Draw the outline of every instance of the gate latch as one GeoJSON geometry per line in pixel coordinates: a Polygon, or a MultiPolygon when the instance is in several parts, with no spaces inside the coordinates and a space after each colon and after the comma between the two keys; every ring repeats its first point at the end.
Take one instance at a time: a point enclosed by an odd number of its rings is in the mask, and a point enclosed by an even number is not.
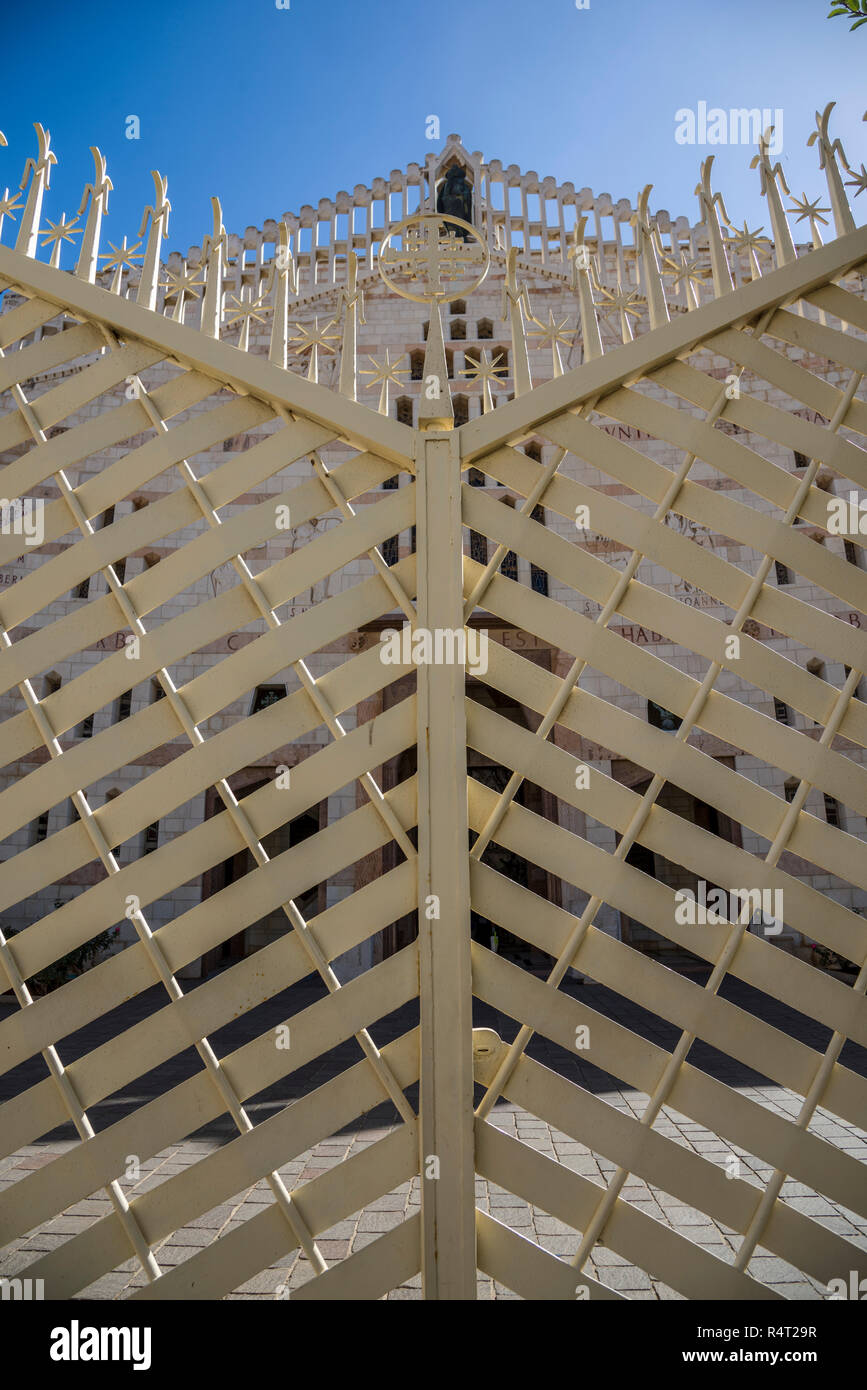
{"type": "Polygon", "coordinates": [[[482,1084],[489,1084],[497,1069],[505,1045],[497,1033],[491,1028],[474,1029],[472,1034],[474,1074],[475,1079],[482,1084]]]}

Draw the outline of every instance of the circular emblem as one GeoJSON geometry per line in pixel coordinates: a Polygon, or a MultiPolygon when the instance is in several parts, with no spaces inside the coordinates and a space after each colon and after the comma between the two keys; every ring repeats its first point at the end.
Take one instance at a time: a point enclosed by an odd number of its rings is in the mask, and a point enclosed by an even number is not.
{"type": "Polygon", "coordinates": [[[490,252],[482,236],[471,224],[450,214],[416,214],[397,224],[382,241],[378,258],[380,274],[387,286],[401,296],[416,302],[428,302],[449,300],[471,294],[485,280],[490,264],[490,252]]]}

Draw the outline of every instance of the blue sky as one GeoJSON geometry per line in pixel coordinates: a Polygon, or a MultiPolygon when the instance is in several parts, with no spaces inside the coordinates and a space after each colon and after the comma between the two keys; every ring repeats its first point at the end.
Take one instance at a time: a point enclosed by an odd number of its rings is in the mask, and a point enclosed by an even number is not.
{"type": "MultiPolygon", "coordinates": [[[[427,115],[440,117],[442,136],[457,131],[471,151],[632,201],[646,181],[655,184],[650,207],[698,219],[694,193],[701,159],[713,149],[675,143],[675,111],[706,101],[709,106],[779,108],[783,111],[782,165],[794,194],[826,198],[815,149],[805,148],[816,110],[836,98],[832,130],[843,139],[851,163],[867,160],[867,27],[851,34],[845,21],[826,18],[830,0],[779,0],[641,4],[639,0],[594,0],[580,11],[572,0],[290,0],[289,10],[278,10],[274,0],[158,0],[125,9],[95,0],[7,0],[0,124],[10,144],[0,151],[0,187],[19,183],[25,158],[35,150],[33,120],[48,126],[58,159],[43,215],[74,214],[92,169],[89,145],[103,149],[114,185],[103,240],[137,235],[142,209],[152,196],[151,168],[166,174],[172,207],[167,248],[185,251],[209,230],[211,194],[222,197],[226,229],[234,233],[417,160],[435,147],[424,138],[427,115]],[[128,115],[140,117],[141,139],[125,138],[128,115]]],[[[733,220],[768,223],[747,147],[717,146],[715,186],[722,188],[733,220]]]]}

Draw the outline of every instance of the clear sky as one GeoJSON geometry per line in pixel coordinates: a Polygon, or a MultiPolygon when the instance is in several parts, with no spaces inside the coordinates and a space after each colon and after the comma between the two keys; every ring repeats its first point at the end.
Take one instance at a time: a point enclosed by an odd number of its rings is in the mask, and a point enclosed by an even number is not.
{"type": "MultiPolygon", "coordinates": [[[[58,158],[43,216],[74,213],[92,171],[90,144],[103,149],[114,185],[103,240],[137,235],[142,209],[152,196],[151,168],[166,174],[172,210],[167,248],[185,251],[209,230],[211,194],[222,197],[226,230],[237,232],[417,161],[435,146],[425,139],[426,117],[438,115],[443,138],[456,131],[470,150],[613,196],[634,199],[645,182],[655,184],[650,207],[698,220],[694,191],[702,157],[716,151],[715,179],[733,219],[768,224],[748,146],[682,146],[674,140],[676,110],[707,106],[778,108],[783,112],[782,164],[793,193],[826,197],[815,148],[805,148],[816,110],[836,98],[832,126],[855,166],[867,158],[867,26],[852,34],[844,19],[826,19],[830,0],[713,0],[644,4],[639,0],[591,0],[584,10],[572,0],[293,0],[282,10],[272,0],[156,0],[124,7],[93,0],[5,0],[0,125],[10,144],[0,151],[0,187],[19,183],[25,158],[35,151],[34,120],[49,128],[58,158]],[[141,139],[126,139],[126,117],[140,117],[141,139]]],[[[865,220],[867,193],[854,204],[857,223],[865,220]]]]}

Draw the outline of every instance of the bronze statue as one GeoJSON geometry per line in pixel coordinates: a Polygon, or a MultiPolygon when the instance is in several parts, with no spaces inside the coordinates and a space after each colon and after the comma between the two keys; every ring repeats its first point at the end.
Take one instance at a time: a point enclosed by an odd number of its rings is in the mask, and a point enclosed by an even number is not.
{"type": "Polygon", "coordinates": [[[648,710],[648,722],[661,729],[668,732],[676,732],[683,722],[681,718],[648,698],[647,704],[648,710]]]}
{"type": "MultiPolygon", "coordinates": [[[[439,190],[437,198],[437,212],[460,218],[469,223],[473,223],[473,201],[472,188],[460,166],[454,164],[447,171],[444,181],[439,190]]],[[[469,239],[469,233],[461,229],[455,229],[458,236],[465,240],[469,239]]]]}

